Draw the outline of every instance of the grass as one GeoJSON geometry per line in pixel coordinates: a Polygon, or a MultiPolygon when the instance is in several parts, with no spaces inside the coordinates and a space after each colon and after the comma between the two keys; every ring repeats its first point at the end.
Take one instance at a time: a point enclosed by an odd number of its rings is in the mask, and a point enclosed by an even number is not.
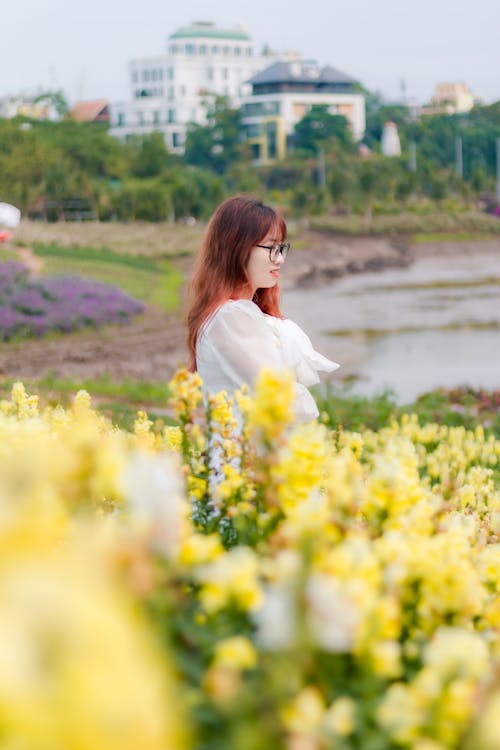
{"type": "Polygon", "coordinates": [[[205,225],[199,222],[193,226],[163,222],[164,223],[135,222],[126,223],[118,222],[64,222],[50,223],[23,219],[12,240],[19,246],[32,247],[36,244],[41,245],[56,245],[64,247],[80,247],[100,250],[103,246],[116,253],[155,258],[171,258],[195,254],[200,244],[205,225]]]}
{"type": "MultiPolygon", "coordinates": [[[[388,335],[388,334],[417,333],[432,331],[452,331],[475,330],[496,330],[500,328],[500,323],[496,321],[477,322],[477,321],[466,322],[449,323],[444,325],[430,326],[410,326],[387,329],[340,329],[328,331],[327,335],[335,337],[362,336],[368,338],[375,338],[388,335]]],[[[430,309],[428,305],[425,305],[426,309],[430,309]]]]}
{"type": "Polygon", "coordinates": [[[481,212],[465,209],[457,213],[448,213],[436,209],[424,214],[418,214],[402,211],[398,213],[385,215],[376,215],[368,222],[361,215],[315,217],[310,219],[310,228],[317,231],[333,235],[368,236],[388,236],[409,235],[426,238],[427,242],[435,241],[440,242],[459,237],[478,239],[486,239],[500,234],[500,219],[481,212]]]}
{"type": "Polygon", "coordinates": [[[10,245],[0,245],[0,262],[4,262],[13,261],[19,262],[19,256],[15,249],[10,245]]]}
{"type": "MultiPolygon", "coordinates": [[[[433,290],[463,288],[471,288],[500,285],[500,277],[492,276],[487,277],[467,280],[452,279],[420,283],[414,283],[391,285],[378,285],[373,289],[378,293],[394,292],[420,290],[433,290]]],[[[361,296],[372,290],[368,287],[359,290],[349,291],[349,296],[361,296]]]]}
{"type": "Polygon", "coordinates": [[[496,239],[495,233],[489,232],[469,232],[464,231],[460,232],[423,232],[412,235],[412,243],[421,244],[441,242],[457,242],[468,241],[489,240],[496,239]]]}
{"type": "Polygon", "coordinates": [[[117,286],[130,295],[167,312],[175,311],[179,305],[179,292],[183,279],[182,274],[170,261],[139,256],[134,256],[116,252],[106,247],[98,248],[75,246],[64,247],[59,245],[50,245],[34,244],[33,252],[44,261],[42,273],[46,275],[65,274],[76,274],[117,286]]]}

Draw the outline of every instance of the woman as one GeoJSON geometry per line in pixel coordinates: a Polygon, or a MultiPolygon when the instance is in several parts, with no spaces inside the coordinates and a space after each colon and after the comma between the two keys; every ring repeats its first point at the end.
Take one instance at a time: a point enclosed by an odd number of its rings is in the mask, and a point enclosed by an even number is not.
{"type": "Polygon", "coordinates": [[[274,211],[254,198],[241,195],[226,200],[217,208],[208,225],[191,284],[191,297],[187,318],[190,368],[199,372],[208,394],[225,390],[230,393],[245,383],[252,386],[262,368],[292,371],[296,379],[294,409],[297,420],[308,421],[318,416],[318,409],[307,387],[319,382],[318,371],[332,372],[339,366],[315,351],[305,333],[293,322],[283,317],[279,307],[279,275],[290,246],[286,241],[286,224],[274,211]]]}

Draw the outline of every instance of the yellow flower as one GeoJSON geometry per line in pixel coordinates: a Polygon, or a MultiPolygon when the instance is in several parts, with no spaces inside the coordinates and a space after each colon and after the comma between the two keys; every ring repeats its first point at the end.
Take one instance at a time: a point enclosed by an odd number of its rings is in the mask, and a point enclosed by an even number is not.
{"type": "Polygon", "coordinates": [[[281,436],[285,430],[294,420],[293,408],[294,384],[292,375],[287,373],[280,374],[264,369],[258,377],[255,387],[255,397],[248,406],[247,417],[247,424],[250,431],[258,434],[264,442],[272,442],[281,436]]]}
{"type": "Polygon", "coordinates": [[[184,422],[191,421],[195,411],[200,405],[202,401],[202,390],[201,392],[202,381],[198,373],[193,373],[186,370],[179,370],[169,384],[169,388],[171,392],[172,396],[169,403],[173,408],[177,418],[184,422]]]}
{"type": "Polygon", "coordinates": [[[354,728],[355,705],[353,700],[346,696],[342,696],[334,701],[325,713],[324,720],[325,727],[330,731],[339,736],[347,736],[353,732],[354,728]]]}
{"type": "Polygon", "coordinates": [[[381,676],[390,678],[399,677],[402,671],[400,658],[401,654],[400,644],[395,641],[378,641],[371,648],[372,666],[375,673],[381,676]]]}
{"type": "Polygon", "coordinates": [[[137,438],[139,447],[153,449],[156,441],[154,433],[150,432],[153,426],[153,422],[148,417],[147,413],[144,411],[138,411],[136,419],[134,423],[134,433],[137,438]]]}
{"type": "Polygon", "coordinates": [[[168,449],[171,449],[177,452],[180,451],[182,443],[182,433],[179,427],[175,426],[166,426],[163,430],[163,446],[168,449]]]}
{"type": "Polygon", "coordinates": [[[220,537],[217,534],[205,535],[194,533],[185,539],[181,546],[179,554],[179,560],[181,564],[191,566],[204,564],[214,560],[223,553],[223,548],[220,541],[220,537]]]}
{"type": "Polygon", "coordinates": [[[257,653],[253,645],[250,640],[242,636],[235,636],[216,643],[214,661],[219,666],[240,670],[245,669],[253,669],[257,663],[257,653]]]}
{"type": "Polygon", "coordinates": [[[291,704],[281,710],[281,717],[286,729],[289,731],[307,735],[311,734],[314,735],[319,731],[325,716],[325,701],[319,689],[313,686],[308,686],[301,691],[295,698],[291,704]]]}
{"type": "Polygon", "coordinates": [[[216,612],[232,601],[244,610],[252,611],[259,607],[262,600],[262,590],[258,578],[258,561],[254,552],[248,548],[242,547],[236,547],[217,558],[212,562],[199,568],[196,575],[202,583],[200,598],[202,603],[208,612],[216,612]]]}

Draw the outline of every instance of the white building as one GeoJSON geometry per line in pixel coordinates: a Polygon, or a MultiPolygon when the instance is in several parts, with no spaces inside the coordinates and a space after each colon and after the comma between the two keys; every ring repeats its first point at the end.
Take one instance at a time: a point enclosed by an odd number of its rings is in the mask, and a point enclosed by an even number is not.
{"type": "Polygon", "coordinates": [[[157,131],[163,132],[168,149],[179,154],[183,149],[187,124],[192,121],[203,125],[206,121],[206,105],[217,95],[227,96],[234,106],[239,106],[242,97],[249,89],[247,81],[272,60],[273,56],[255,56],[250,37],[242,28],[220,29],[208,22],[196,22],[185,28],[179,29],[168,38],[166,54],[155,57],[132,60],[129,66],[130,84],[130,101],[114,103],[111,107],[111,134],[123,138],[135,134],[145,134],[157,131]]]}
{"type": "Polygon", "coordinates": [[[356,91],[356,81],[345,74],[330,67],[319,68],[317,62],[301,60],[275,62],[250,80],[253,89],[252,94],[242,100],[242,121],[245,137],[252,147],[254,160],[264,162],[270,159],[283,158],[293,145],[294,127],[307,113],[313,105],[327,105],[330,113],[344,115],[349,122],[355,139],[360,140],[363,136],[365,129],[365,104],[363,95],[356,91]]]}

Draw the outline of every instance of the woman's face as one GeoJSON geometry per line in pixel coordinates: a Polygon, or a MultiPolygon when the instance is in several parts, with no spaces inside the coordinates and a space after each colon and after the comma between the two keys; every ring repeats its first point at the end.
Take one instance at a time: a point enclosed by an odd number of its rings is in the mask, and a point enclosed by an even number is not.
{"type": "Polygon", "coordinates": [[[281,253],[276,261],[271,261],[269,255],[269,249],[273,244],[281,242],[281,238],[277,227],[272,227],[265,236],[258,244],[266,247],[253,246],[247,265],[246,270],[251,289],[252,297],[257,289],[274,287],[279,281],[280,269],[284,259],[281,253]]]}

